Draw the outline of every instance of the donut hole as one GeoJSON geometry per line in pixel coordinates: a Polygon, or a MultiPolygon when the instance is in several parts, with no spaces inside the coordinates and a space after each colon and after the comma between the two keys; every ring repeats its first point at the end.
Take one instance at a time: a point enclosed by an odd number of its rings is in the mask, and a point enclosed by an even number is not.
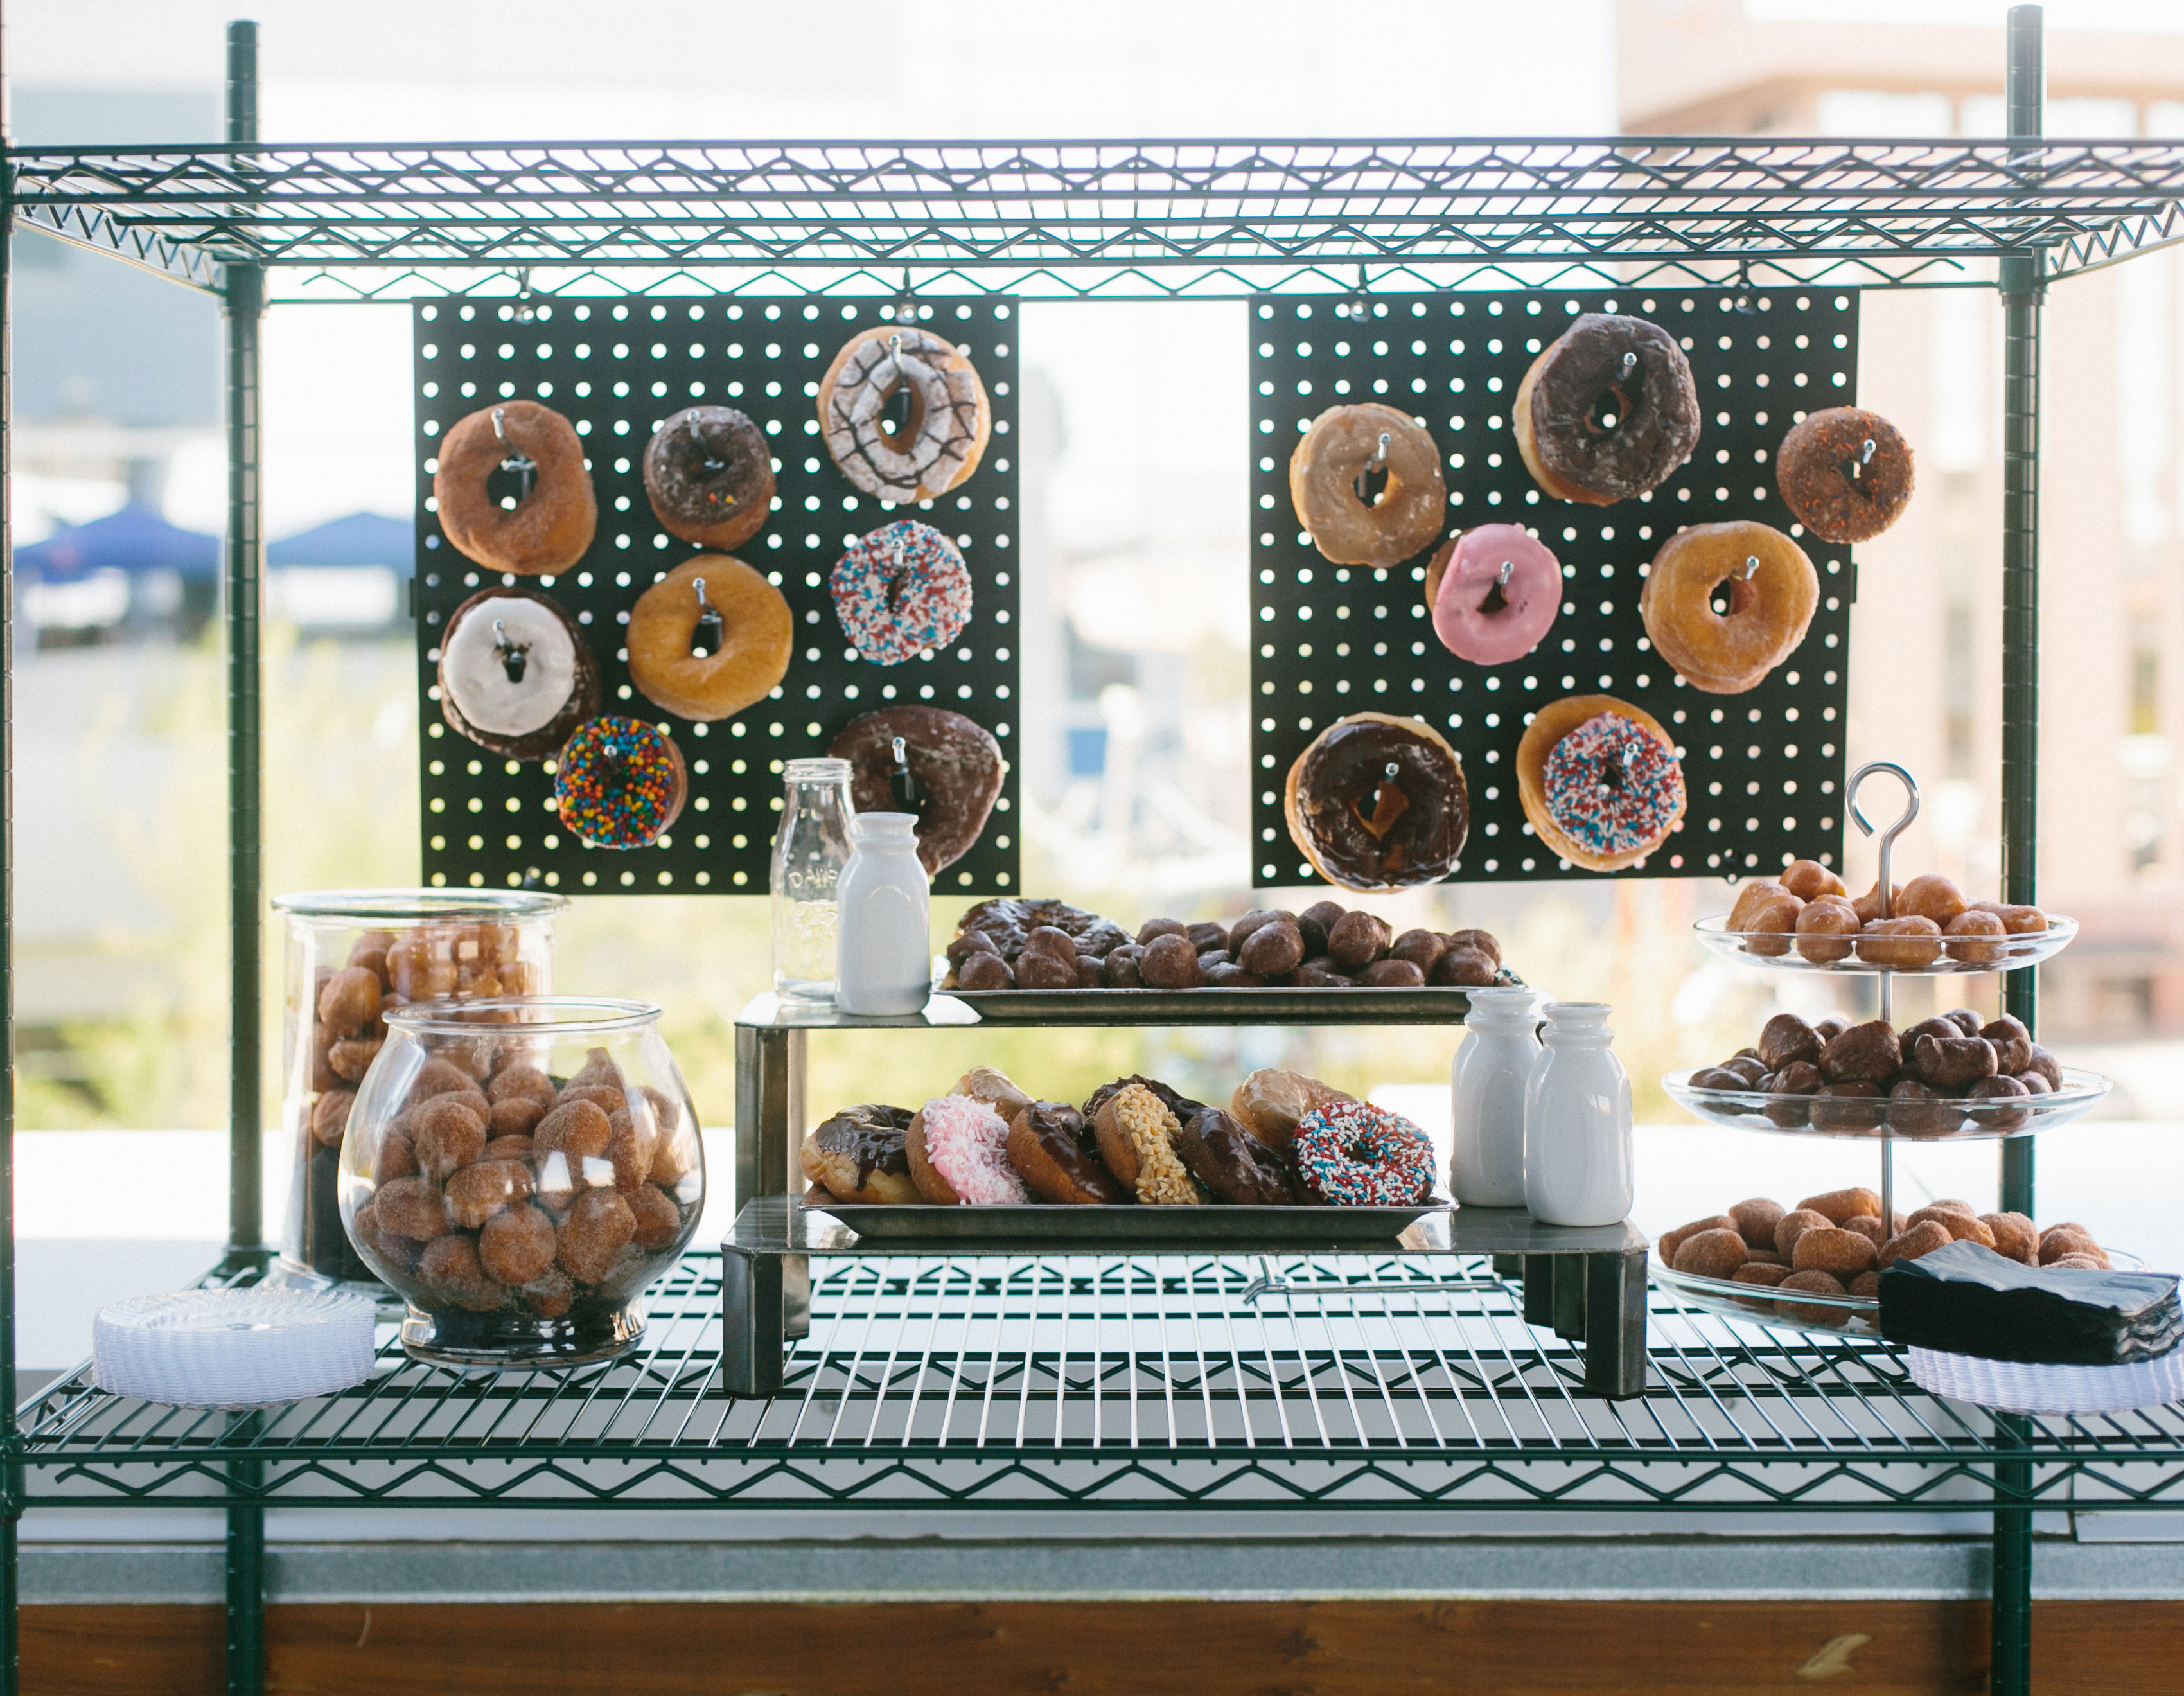
{"type": "Polygon", "coordinates": [[[1752,582],[1732,573],[1715,584],[1708,596],[1708,607],[1717,616],[1726,618],[1747,611],[1758,602],[1758,592],[1752,582]]]}
{"type": "Polygon", "coordinates": [[[1585,425],[1590,432],[1598,435],[1612,435],[1631,414],[1635,403],[1620,382],[1612,382],[1595,397],[1585,414],[1585,425]]]}
{"type": "Polygon", "coordinates": [[[508,455],[498,462],[488,473],[486,486],[489,502],[504,510],[514,510],[530,496],[536,482],[536,462],[512,449],[508,455]]]}
{"type": "Polygon", "coordinates": [[[916,386],[898,379],[885,392],[875,417],[879,429],[889,447],[900,450],[918,438],[924,426],[925,409],[922,394],[916,386]]]}
{"type": "Polygon", "coordinates": [[[1477,611],[1483,615],[1490,615],[1506,611],[1510,605],[1503,584],[1498,577],[1490,587],[1486,594],[1479,603],[1477,611]]]}
{"type": "Polygon", "coordinates": [[[1390,480],[1390,470],[1385,463],[1368,460],[1351,485],[1362,504],[1368,508],[1378,507],[1387,496],[1390,480]]]}

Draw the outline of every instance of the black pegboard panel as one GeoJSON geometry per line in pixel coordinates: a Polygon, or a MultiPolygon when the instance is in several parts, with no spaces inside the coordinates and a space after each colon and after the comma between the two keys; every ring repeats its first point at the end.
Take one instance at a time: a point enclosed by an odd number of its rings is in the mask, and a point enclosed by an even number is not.
{"type": "Polygon", "coordinates": [[[1641,288],[1624,293],[1560,290],[1346,297],[1259,296],[1251,303],[1254,881],[1282,886],[1319,882],[1288,835],[1282,807],[1284,777],[1317,733],[1345,714],[1373,710],[1424,718],[1447,738],[1463,760],[1474,816],[1456,882],[1593,877],[1540,849],[1518,805],[1513,756],[1536,708],[1571,694],[1609,693],[1652,711],[1679,740],[1689,798],[1684,826],[1634,876],[1733,876],[1803,856],[1840,862],[1849,612],[1856,577],[1849,549],[1817,542],[1797,527],[1775,488],[1774,455],[1783,435],[1805,411],[1855,403],[1858,303],[1855,290],[1763,293],[1641,288]],[[1539,535],[1564,566],[1565,603],[1543,643],[1519,661],[1487,668],[1457,660],[1434,636],[1422,592],[1427,552],[1390,570],[1333,566],[1302,533],[1288,491],[1289,458],[1305,426],[1329,406],[1373,400],[1420,418],[1440,449],[1450,496],[1446,534],[1486,522],[1518,522],[1539,535]],[[1558,502],[1537,490],[1515,447],[1509,405],[1532,360],[1581,312],[1617,312],[1652,319],[1679,336],[1692,366],[1705,423],[1691,460],[1648,498],[1602,508],[1558,502]],[[1638,605],[1646,568],[1663,541],[1684,525],[1756,519],[1795,536],[1820,574],[1820,604],[1802,645],[1754,690],[1712,696],[1680,683],[1647,644],[1638,605]]]}
{"type": "Polygon", "coordinates": [[[507,299],[447,298],[415,306],[418,525],[417,590],[423,873],[432,884],[554,888],[566,892],[764,894],[784,760],[819,755],[852,717],[897,701],[931,703],[964,714],[994,732],[1010,765],[999,802],[979,842],[934,879],[936,893],[989,895],[1019,892],[1017,521],[1017,307],[1009,298],[929,298],[918,303],[919,323],[964,347],[988,389],[994,432],[977,471],[957,489],[916,510],[895,508],[859,492],[835,467],[816,430],[816,385],[844,341],[892,315],[892,305],[875,298],[554,296],[523,320],[507,299]],[[602,672],[603,711],[646,718],[674,735],[690,769],[690,801],[661,843],[641,851],[589,850],[560,826],[546,767],[501,760],[444,725],[436,689],[438,634],[446,618],[481,585],[500,578],[458,555],[440,532],[431,497],[437,438],[466,413],[506,398],[538,399],[571,417],[586,446],[600,515],[593,545],[574,570],[528,584],[570,607],[588,627],[602,672]],[[736,718],[705,724],[677,718],[633,690],[619,638],[630,608],[657,577],[701,550],[664,532],[644,493],[641,455],[657,425],[684,406],[730,404],[752,416],[775,444],[777,502],[766,528],[734,551],[780,587],[794,616],[797,647],[782,687],[736,718]],[[828,572],[850,543],[898,516],[916,516],[955,538],[974,578],[974,612],[959,642],[932,660],[887,667],[852,659],[827,589],[828,572]]]}

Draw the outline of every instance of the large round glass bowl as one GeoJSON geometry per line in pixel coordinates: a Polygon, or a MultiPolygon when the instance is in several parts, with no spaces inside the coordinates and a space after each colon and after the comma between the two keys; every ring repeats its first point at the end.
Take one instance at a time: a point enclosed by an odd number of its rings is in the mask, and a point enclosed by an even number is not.
{"type": "Polygon", "coordinates": [[[1725,915],[1701,920],[1693,924],[1696,935],[1710,953],[1742,963],[1787,970],[1871,976],[1886,971],[1897,976],[1926,976],[2008,971],[2040,963],[2060,951],[2078,933],[2075,919],[2052,914],[2045,933],[1993,937],[1939,938],[1940,955],[1929,964],[1914,968],[1862,958],[1860,946],[1902,948],[1902,937],[1863,945],[1857,937],[1804,939],[1816,948],[1831,941],[1849,946],[1850,952],[1839,961],[1811,960],[1799,952],[1796,936],[1729,931],[1725,915]]]}
{"type": "Polygon", "coordinates": [[[704,1201],[705,1167],[696,1114],[684,1080],[657,1028],[661,1010],[643,1002],[551,996],[402,1006],[386,1015],[387,1041],[361,1082],[342,1148],[340,1203],[343,1222],[360,1258],[409,1303],[402,1338],[413,1357],[457,1367],[517,1368],[575,1364],[608,1358],[633,1347],[644,1329],[644,1290],[675,1261],[695,1230],[704,1201]]]}
{"type": "Polygon", "coordinates": [[[1662,1087],[1676,1102],[1698,1117],[1723,1126],[1780,1134],[1926,1141],[2006,1138],[2049,1130],[2080,1118],[2109,1094],[2111,1085],[2096,1074],[2065,1068],[2061,1088],[2048,1095],[1995,1098],[1906,1101],[1889,1098],[1829,1098],[1761,1091],[1696,1088],[1690,1081],[1696,1073],[1689,1069],[1664,1075],[1662,1087]]]}

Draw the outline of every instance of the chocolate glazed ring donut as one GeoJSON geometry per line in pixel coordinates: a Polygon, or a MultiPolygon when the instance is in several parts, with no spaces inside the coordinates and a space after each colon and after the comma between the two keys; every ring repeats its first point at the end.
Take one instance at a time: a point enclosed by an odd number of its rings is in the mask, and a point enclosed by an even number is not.
{"type": "Polygon", "coordinates": [[[642,466],[647,496],[658,521],[672,535],[702,547],[727,550],[742,544],[762,527],[771,510],[776,487],[769,448],[758,427],[743,412],[728,407],[701,406],[684,410],[666,421],[648,444],[642,466]]]}
{"type": "Polygon", "coordinates": [[[1914,492],[1913,454],[1900,433],[1884,417],[1866,410],[1843,407],[1814,412],[1795,425],[1785,437],[1777,455],[1777,484],[1786,504],[1808,531],[1822,540],[1841,545],[1864,541],[1886,531],[1900,516],[1914,492]]]}
{"type": "Polygon", "coordinates": [[[1130,1202],[1134,1197],[1100,1159],[1094,1133],[1078,1108],[1065,1103],[1037,1101],[1019,1109],[1014,1116],[1004,1152],[1034,1195],[1041,1202],[1069,1205],[1113,1205],[1130,1202]]]}
{"type": "Polygon", "coordinates": [[[1292,453],[1289,474],[1291,498],[1298,519],[1323,556],[1336,564],[1389,566],[1401,563],[1433,543],[1441,528],[1447,496],[1433,438],[1411,417],[1384,404],[1368,404],[1332,407],[1315,419],[1292,453]],[[1370,495],[1366,492],[1384,474],[1384,482],[1370,495]]]}
{"type": "Polygon", "coordinates": [[[1439,880],[1452,871],[1468,834],[1468,792],[1460,758],[1437,731],[1417,721],[1369,711],[1342,718],[1324,730],[1293,764],[1287,777],[1284,808],[1292,839],[1322,878],[1340,887],[1358,891],[1385,891],[1439,880]]]}
{"type": "Polygon", "coordinates": [[[1529,471],[1545,493],[1564,500],[1604,506],[1651,493],[1687,460],[1701,433],[1701,413],[1690,365],[1674,336],[1648,321],[1629,316],[1585,314],[1535,360],[1521,383],[1511,412],[1518,446],[1529,471]]]}
{"type": "Polygon", "coordinates": [[[573,566],[591,544],[596,523],[596,502],[581,442],[566,417],[536,402],[511,400],[469,414],[448,430],[439,448],[434,477],[434,501],[443,532],[458,551],[492,570],[519,575],[553,575],[573,566]],[[516,473],[522,490],[514,509],[504,509],[488,493],[488,478],[497,469],[516,473]]]}
{"type": "Polygon", "coordinates": [[[599,667],[581,627],[566,610],[543,596],[496,584],[469,598],[451,615],[441,640],[437,673],[443,717],[452,729],[504,757],[521,761],[542,760],[559,750],[578,725],[598,712],[600,698],[599,667]]]}
{"type": "Polygon", "coordinates": [[[853,338],[838,354],[821,382],[817,399],[818,427],[838,467],[862,492],[900,505],[936,498],[972,475],[992,429],[989,404],[976,371],[957,347],[915,325],[882,325],[853,338]],[[898,428],[889,415],[898,393],[906,393],[908,415],[898,428]]]}
{"type": "Polygon", "coordinates": [[[917,814],[916,852],[928,873],[934,873],[961,857],[978,839],[1000,795],[1003,776],[1002,754],[994,736],[974,722],[952,711],[913,704],[889,706],[853,720],[828,747],[829,756],[850,762],[853,803],[857,812],[910,812],[917,814]]]}

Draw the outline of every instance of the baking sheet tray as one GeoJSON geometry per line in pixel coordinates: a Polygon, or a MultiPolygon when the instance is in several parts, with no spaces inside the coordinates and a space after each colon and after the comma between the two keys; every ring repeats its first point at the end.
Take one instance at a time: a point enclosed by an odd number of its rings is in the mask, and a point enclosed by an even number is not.
{"type": "Polygon", "coordinates": [[[1439,1200],[1424,1205],[1374,1208],[1307,1206],[1073,1206],[1057,1204],[947,1207],[807,1202],[807,1211],[826,1213],[866,1238],[927,1241],[951,1245],[998,1241],[1016,1247],[1034,1242],[1121,1247],[1153,1241],[1166,1246],[1246,1249],[1284,1246],[1386,1243],[1421,1217],[1452,1209],[1452,1202],[1439,1200]]]}
{"type": "Polygon", "coordinates": [[[1183,990],[1107,989],[965,990],[955,988],[942,992],[972,1008],[983,1023],[1142,1024],[1162,1023],[1296,1024],[1461,1024],[1468,1013],[1468,990],[1429,986],[1417,988],[1203,988],[1183,990]]]}

